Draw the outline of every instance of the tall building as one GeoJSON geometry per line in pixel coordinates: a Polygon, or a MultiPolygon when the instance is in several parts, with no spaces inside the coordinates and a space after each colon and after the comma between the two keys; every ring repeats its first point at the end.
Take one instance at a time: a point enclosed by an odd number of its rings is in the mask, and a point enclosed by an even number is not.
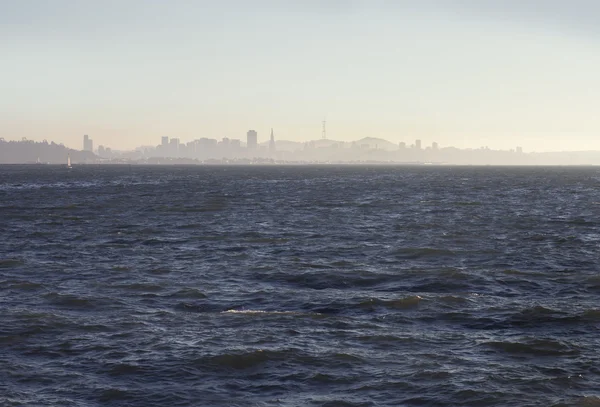
{"type": "Polygon", "coordinates": [[[177,138],[171,138],[169,144],[169,155],[173,157],[177,157],[179,153],[180,147],[180,140],[177,138]]]}
{"type": "Polygon", "coordinates": [[[420,138],[419,140],[418,138],[415,142],[415,148],[420,150],[422,147],[420,138]]]}
{"type": "Polygon", "coordinates": [[[205,149],[215,148],[216,147],[218,143],[216,139],[211,139],[203,137],[198,140],[199,147],[204,150],[205,149]]]}
{"type": "Polygon", "coordinates": [[[86,151],[93,152],[93,140],[89,138],[89,136],[88,135],[84,135],[83,140],[83,151],[86,151]]]}
{"type": "Polygon", "coordinates": [[[271,133],[270,137],[269,148],[271,151],[275,151],[275,141],[274,136],[273,129],[271,129],[271,133]]]}
{"type": "Polygon", "coordinates": [[[254,130],[249,130],[247,133],[247,148],[253,148],[251,149],[257,148],[258,144],[257,139],[257,132],[254,130]]]}
{"type": "Polygon", "coordinates": [[[433,142],[432,145],[432,150],[438,150],[439,148],[439,146],[437,142],[433,142]]]}
{"type": "Polygon", "coordinates": [[[186,149],[188,153],[188,154],[195,155],[198,150],[198,143],[195,141],[189,141],[191,142],[186,143],[186,149]]]}
{"type": "Polygon", "coordinates": [[[169,139],[170,138],[162,136],[164,137],[161,138],[161,145],[165,147],[169,144],[169,139]]]}

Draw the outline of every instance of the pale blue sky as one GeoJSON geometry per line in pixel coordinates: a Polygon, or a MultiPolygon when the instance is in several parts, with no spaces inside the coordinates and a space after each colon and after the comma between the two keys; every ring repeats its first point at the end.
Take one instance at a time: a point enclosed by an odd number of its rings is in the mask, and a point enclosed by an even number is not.
{"type": "Polygon", "coordinates": [[[600,91],[600,2],[549,0],[413,0],[196,1],[188,0],[0,0],[0,136],[11,139],[55,140],[80,149],[82,134],[89,134],[96,143],[123,149],[158,143],[161,136],[180,137],[184,142],[201,137],[243,138],[247,129],[256,129],[263,142],[272,126],[278,138],[301,141],[319,138],[322,119],[327,118],[329,138],[348,141],[367,136],[382,137],[394,142],[421,139],[427,145],[436,140],[443,146],[509,148],[519,145],[530,151],[600,149],[600,117],[597,113],[600,91]]]}

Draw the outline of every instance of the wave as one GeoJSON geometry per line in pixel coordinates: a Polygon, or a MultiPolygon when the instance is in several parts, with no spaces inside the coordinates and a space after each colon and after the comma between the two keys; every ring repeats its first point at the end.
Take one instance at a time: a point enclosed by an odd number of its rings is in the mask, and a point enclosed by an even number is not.
{"type": "Polygon", "coordinates": [[[592,321],[597,322],[595,321],[600,321],[600,309],[591,309],[584,311],[581,315],[581,319],[585,321],[592,321]]]}
{"type": "Polygon", "coordinates": [[[227,353],[199,359],[195,361],[195,364],[199,364],[203,366],[212,366],[220,368],[227,368],[239,370],[242,369],[250,369],[271,361],[281,361],[290,358],[296,358],[300,357],[299,352],[292,350],[284,351],[260,350],[261,349],[251,351],[227,353]]]}
{"type": "Polygon", "coordinates": [[[29,281],[13,280],[9,280],[0,282],[0,286],[10,289],[26,291],[33,291],[43,289],[45,286],[39,283],[29,281]]]}
{"type": "Polygon", "coordinates": [[[391,334],[369,334],[367,335],[362,335],[357,338],[361,343],[379,347],[380,348],[393,348],[397,347],[401,343],[410,343],[417,342],[417,340],[409,336],[399,336],[391,334]]]}
{"type": "Polygon", "coordinates": [[[134,375],[138,376],[144,373],[146,369],[142,366],[136,364],[123,362],[119,362],[115,363],[111,363],[104,367],[106,368],[107,373],[111,376],[134,375]]]}
{"type": "Polygon", "coordinates": [[[287,311],[280,311],[258,310],[234,309],[229,309],[220,313],[226,314],[230,314],[251,315],[258,316],[279,315],[302,316],[318,316],[322,314],[315,312],[309,312],[287,311]]]}
{"type": "Polygon", "coordinates": [[[192,361],[191,363],[199,368],[242,370],[253,369],[266,364],[284,364],[289,367],[292,363],[304,368],[317,367],[335,367],[339,368],[352,366],[356,364],[361,364],[366,362],[360,357],[346,353],[333,353],[313,354],[299,349],[291,348],[278,350],[260,349],[238,351],[234,350],[229,351],[216,355],[202,357],[192,361]]]}
{"type": "MultiPolygon", "coordinates": [[[[344,399],[332,398],[328,398],[328,400],[321,403],[323,404],[317,404],[321,407],[371,407],[375,405],[371,402],[361,402],[351,401],[344,399]]],[[[320,402],[318,400],[314,400],[312,404],[320,402]]]]}
{"type": "Polygon", "coordinates": [[[548,339],[535,339],[529,338],[518,342],[506,341],[492,341],[481,343],[485,346],[495,350],[514,355],[537,356],[574,356],[579,354],[580,350],[576,347],[556,340],[548,339]]]}
{"type": "Polygon", "coordinates": [[[410,309],[418,307],[424,298],[418,295],[409,296],[409,297],[387,300],[380,299],[376,298],[372,298],[363,301],[359,303],[359,308],[368,308],[372,309],[376,308],[381,307],[389,309],[410,309]]]}
{"type": "Polygon", "coordinates": [[[165,287],[161,285],[149,283],[131,283],[127,284],[121,284],[113,286],[113,288],[130,291],[154,292],[162,291],[165,287]]]}
{"type": "Polygon", "coordinates": [[[45,183],[35,182],[31,182],[20,184],[0,184],[0,191],[40,190],[55,189],[82,189],[99,188],[119,186],[143,186],[147,185],[152,186],[164,184],[164,181],[154,180],[139,181],[127,180],[99,181],[82,181],[60,182],[51,182],[45,183]]]}
{"type": "Polygon", "coordinates": [[[224,211],[228,206],[224,203],[214,203],[201,206],[176,206],[172,205],[166,206],[166,205],[155,208],[157,212],[174,213],[186,213],[191,214],[196,213],[215,212],[224,211]]]}
{"type": "Polygon", "coordinates": [[[259,318],[260,317],[268,318],[269,317],[291,317],[298,318],[321,319],[326,317],[326,314],[315,311],[276,311],[264,310],[242,309],[229,309],[221,312],[221,314],[226,315],[235,315],[259,318]]]}
{"type": "Polygon", "coordinates": [[[196,313],[216,313],[221,312],[228,308],[222,305],[203,302],[201,303],[196,303],[182,302],[177,304],[176,304],[174,308],[179,311],[189,312],[196,313]]]}
{"type": "Polygon", "coordinates": [[[506,324],[519,327],[534,326],[551,323],[558,324],[562,324],[578,322],[580,321],[580,316],[571,314],[541,306],[533,306],[535,307],[526,308],[508,317],[504,322],[506,324]]]}
{"type": "MultiPolygon", "coordinates": [[[[365,312],[368,312],[409,310],[418,308],[424,299],[420,296],[414,295],[410,296],[391,299],[374,298],[351,298],[345,301],[324,301],[321,303],[306,303],[295,309],[285,310],[277,310],[259,309],[239,307],[232,307],[222,310],[222,313],[260,316],[277,315],[285,315],[309,317],[317,317],[321,318],[334,315],[339,315],[356,316],[365,312]]],[[[189,305],[188,308],[196,307],[199,312],[213,312],[218,305],[213,305],[206,304],[202,305],[189,305]]]]}
{"type": "Polygon", "coordinates": [[[103,403],[113,403],[116,401],[127,401],[125,400],[133,401],[137,395],[131,391],[118,388],[110,388],[99,391],[97,395],[98,400],[103,403]]]}
{"type": "Polygon", "coordinates": [[[587,290],[596,292],[600,291],[600,276],[593,276],[586,279],[585,285],[587,290]]]}
{"type": "Polygon", "coordinates": [[[96,297],[84,297],[71,294],[63,294],[55,292],[51,292],[42,296],[51,304],[58,307],[80,310],[85,310],[106,309],[106,306],[113,306],[122,304],[119,300],[96,297]]]}
{"type": "Polygon", "coordinates": [[[8,258],[4,259],[0,259],[0,269],[3,268],[11,268],[26,264],[25,263],[25,261],[21,259],[11,258],[8,258]]]}
{"type": "Polygon", "coordinates": [[[207,295],[196,289],[192,288],[184,288],[169,294],[168,297],[173,298],[183,298],[198,299],[202,299],[207,298],[207,295]]]}
{"type": "Polygon", "coordinates": [[[457,306],[465,304],[470,302],[473,301],[463,296],[453,295],[445,295],[437,298],[437,300],[445,304],[450,305],[455,305],[457,306]]]}
{"type": "Polygon", "coordinates": [[[398,257],[405,259],[412,259],[410,260],[422,259],[432,257],[452,257],[456,255],[454,251],[446,249],[441,249],[426,247],[420,248],[400,248],[393,251],[392,254],[398,257]]]}
{"type": "Polygon", "coordinates": [[[392,274],[362,270],[345,271],[329,265],[315,264],[310,264],[304,263],[300,267],[319,270],[322,271],[286,272],[270,272],[269,270],[257,272],[254,277],[263,281],[284,283],[297,287],[307,288],[316,290],[333,289],[346,289],[354,287],[363,288],[385,285],[400,280],[401,276],[392,274]]]}
{"type": "Polygon", "coordinates": [[[600,396],[585,396],[581,397],[578,401],[577,399],[576,406],[585,407],[600,407],[600,396]]]}

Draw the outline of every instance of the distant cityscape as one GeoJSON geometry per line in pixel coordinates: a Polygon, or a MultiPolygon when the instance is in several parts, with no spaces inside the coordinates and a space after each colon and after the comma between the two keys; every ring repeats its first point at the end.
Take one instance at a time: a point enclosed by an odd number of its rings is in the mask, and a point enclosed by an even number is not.
{"type": "Polygon", "coordinates": [[[36,142],[31,140],[9,141],[0,138],[0,163],[22,163],[55,164],[65,163],[68,156],[74,164],[280,164],[366,164],[371,163],[425,165],[591,165],[600,164],[600,151],[540,153],[525,153],[519,145],[509,150],[495,150],[485,147],[474,149],[461,149],[453,147],[442,147],[435,141],[425,147],[421,139],[417,139],[410,144],[403,142],[396,144],[380,138],[367,137],[351,142],[328,140],[323,122],[323,131],[321,139],[304,142],[277,140],[275,130],[271,129],[269,134],[261,143],[258,131],[251,129],[246,132],[245,140],[225,138],[219,140],[205,137],[184,143],[178,138],[163,136],[156,146],[142,146],[130,151],[119,151],[100,145],[95,150],[93,138],[83,135],[82,150],[70,149],[61,144],[46,141],[36,142]]]}
{"type": "MultiPolygon", "coordinates": [[[[325,121],[321,139],[306,142],[276,141],[274,129],[270,130],[269,138],[260,144],[258,132],[252,129],[246,132],[245,141],[238,139],[222,138],[221,140],[204,137],[185,143],[178,138],[161,137],[160,145],[140,147],[131,152],[116,152],[107,147],[100,145],[97,150],[93,150],[93,141],[86,135],[83,140],[83,150],[97,154],[100,160],[112,160],[122,158],[138,160],[146,160],[150,163],[165,163],[182,160],[192,160],[202,163],[212,163],[216,162],[231,163],[273,162],[278,163],[306,163],[385,162],[418,164],[422,163],[441,164],[449,162],[447,156],[449,152],[470,151],[451,148],[441,148],[437,142],[432,142],[430,146],[423,146],[422,140],[416,139],[413,144],[407,145],[406,141],[395,144],[384,139],[368,137],[352,142],[329,140],[326,135],[325,121]]],[[[512,155],[521,155],[523,151],[521,146],[507,152],[512,155]]],[[[476,151],[493,152],[488,147],[476,151]]]]}

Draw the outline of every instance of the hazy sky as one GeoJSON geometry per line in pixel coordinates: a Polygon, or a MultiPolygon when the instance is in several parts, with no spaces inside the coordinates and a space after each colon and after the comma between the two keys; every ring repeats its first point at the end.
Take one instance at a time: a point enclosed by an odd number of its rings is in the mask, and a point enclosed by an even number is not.
{"type": "Polygon", "coordinates": [[[98,144],[119,148],[158,144],[161,136],[180,137],[183,142],[202,137],[244,139],[247,129],[257,129],[260,141],[266,141],[272,126],[278,139],[304,141],[320,137],[322,119],[327,119],[329,138],[348,141],[370,136],[411,143],[419,137],[426,146],[437,140],[441,146],[509,148],[519,145],[530,151],[600,149],[600,2],[593,0],[296,0],[219,0],[0,0],[0,137],[54,140],[79,149],[86,133],[98,144]]]}

